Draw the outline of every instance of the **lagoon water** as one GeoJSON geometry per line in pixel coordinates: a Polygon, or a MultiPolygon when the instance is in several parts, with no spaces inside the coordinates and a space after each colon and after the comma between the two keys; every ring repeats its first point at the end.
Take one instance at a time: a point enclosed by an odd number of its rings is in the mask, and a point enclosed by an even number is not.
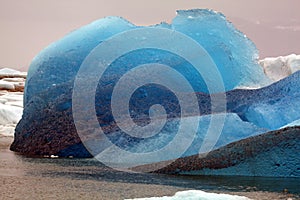
{"type": "Polygon", "coordinates": [[[0,137],[0,199],[105,199],[116,199],[137,198],[159,196],[173,196],[177,191],[190,190],[201,190],[209,192],[235,194],[261,200],[266,199],[300,199],[300,189],[299,187],[300,179],[294,178],[273,178],[251,177],[207,176],[183,176],[142,173],[132,173],[116,171],[105,166],[94,159],[37,158],[29,158],[14,153],[9,150],[9,145],[12,141],[12,137],[0,137]]]}

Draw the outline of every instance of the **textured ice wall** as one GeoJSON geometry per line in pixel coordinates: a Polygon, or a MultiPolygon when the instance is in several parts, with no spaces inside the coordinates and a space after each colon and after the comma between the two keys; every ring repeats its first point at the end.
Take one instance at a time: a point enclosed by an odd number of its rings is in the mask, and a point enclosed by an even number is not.
{"type": "MultiPolygon", "coordinates": [[[[42,97],[33,98],[25,109],[21,120],[16,128],[15,141],[13,147],[14,150],[27,154],[39,152],[43,154],[57,154],[62,156],[77,155],[84,158],[87,155],[84,147],[77,144],[80,140],[77,135],[72,116],[72,97],[71,93],[72,87],[71,83],[54,87],[49,92],[43,93],[42,97]],[[63,91],[59,98],[54,98],[50,95],[57,91],[63,91]],[[41,143],[39,138],[45,138],[45,143],[41,143]],[[60,141],[60,143],[56,142],[46,143],[51,140],[56,141],[60,141]],[[44,99],[51,102],[45,103],[44,99]],[[27,148],[31,146],[35,148],[27,148]],[[70,148],[65,147],[70,146],[70,148]]],[[[300,112],[290,115],[290,109],[298,109],[298,101],[300,96],[299,91],[300,72],[297,72],[282,80],[267,87],[256,90],[234,90],[226,93],[227,99],[227,111],[238,114],[239,117],[233,114],[229,114],[234,116],[231,121],[228,121],[227,126],[224,127],[223,132],[227,132],[230,137],[231,133],[235,137],[241,131],[246,132],[249,130],[255,130],[248,124],[254,124],[259,127],[265,124],[257,124],[256,116],[261,116],[265,118],[274,126],[281,128],[282,124],[272,123],[278,121],[273,119],[266,111],[262,116],[261,113],[250,112],[253,118],[246,117],[253,106],[264,108],[265,103],[270,106],[273,105],[275,110],[280,107],[280,113],[273,116],[280,119],[287,115],[284,125],[288,124],[300,118],[300,112]],[[284,104],[280,105],[281,99],[289,99],[289,104],[284,104]],[[233,125],[230,127],[231,122],[233,125]]],[[[210,109],[209,95],[199,94],[200,109],[202,114],[211,114],[210,109]]],[[[120,139],[120,145],[126,146],[126,142],[134,144],[135,141],[127,137],[120,138],[116,135],[117,138],[113,138],[116,143],[120,139]]],[[[136,111],[141,114],[140,117],[145,117],[147,113],[148,109],[141,105],[136,107],[136,111]]],[[[160,101],[164,98],[154,93],[147,93],[151,96],[150,101],[158,100],[160,101]]],[[[104,124],[106,119],[105,114],[99,118],[104,124]]],[[[108,129],[108,131],[112,136],[115,129],[108,129]]],[[[204,132],[207,125],[200,127],[204,132]]],[[[241,137],[248,137],[245,135],[241,134],[241,137]]],[[[209,115],[205,119],[209,120],[209,115]]],[[[88,127],[87,131],[92,130],[88,127]]],[[[177,127],[173,127],[173,131],[177,127]]],[[[138,92],[136,95],[140,95],[138,92]]]]}
{"type": "MultiPolygon", "coordinates": [[[[222,132],[218,135],[213,135],[209,137],[217,137],[216,143],[211,144],[214,150],[220,147],[228,144],[245,138],[263,133],[268,132],[269,129],[261,128],[251,123],[242,121],[236,114],[232,113],[215,115],[225,115],[226,118],[222,132]]],[[[126,150],[137,153],[145,152],[154,151],[158,150],[163,147],[170,142],[172,142],[173,137],[176,135],[179,122],[180,121],[175,119],[168,123],[167,128],[163,130],[160,134],[148,140],[141,141],[135,145],[133,141],[125,146],[126,150]]],[[[201,149],[205,138],[208,131],[208,127],[212,116],[210,115],[207,115],[199,117],[189,117],[192,118],[199,118],[199,127],[195,136],[192,140],[192,143],[182,156],[188,156],[197,154],[202,153],[206,153],[205,149],[201,149]]],[[[124,141],[122,141],[122,137],[119,137],[118,133],[113,133],[111,137],[115,144],[122,144],[122,142],[124,146],[124,141]]],[[[170,159],[176,159],[176,155],[172,155],[171,152],[167,155],[159,155],[162,157],[157,158],[157,162],[170,159]]],[[[191,130],[187,129],[185,135],[189,136],[188,135],[191,130]]],[[[217,130],[210,130],[216,133],[219,131],[217,130]]],[[[186,145],[183,141],[181,145],[186,145]]],[[[210,138],[206,138],[208,140],[210,138]]],[[[214,141],[213,139],[210,140],[214,141]]]]}
{"type": "Polygon", "coordinates": [[[227,21],[224,15],[211,10],[202,10],[194,9],[196,10],[179,11],[172,23],[172,28],[189,36],[201,44],[211,56],[218,67],[224,82],[226,91],[227,91],[240,86],[253,86],[251,87],[266,85],[267,81],[261,69],[259,69],[258,60],[258,52],[253,42],[247,38],[245,34],[236,29],[233,24],[227,21]]]}
{"type": "Polygon", "coordinates": [[[245,110],[243,115],[247,121],[249,121],[257,125],[257,126],[266,128],[271,130],[275,130],[280,128],[292,122],[300,119],[300,89],[299,91],[300,72],[298,71],[288,77],[278,82],[277,82],[266,88],[260,90],[264,92],[259,92],[260,98],[257,94],[258,99],[255,102],[255,97],[253,98],[253,102],[251,106],[245,110]]]}
{"type": "MultiPolygon", "coordinates": [[[[235,142],[229,144],[216,150],[210,152],[204,156],[195,155],[178,159],[169,165],[156,171],[162,173],[200,175],[229,175],[252,176],[295,177],[300,177],[300,159],[299,155],[300,147],[300,140],[299,133],[300,127],[289,127],[283,129],[274,131],[251,137],[235,142]]],[[[158,165],[156,163],[152,165],[158,165]]],[[[146,166],[141,166],[142,168],[146,166]]]]}

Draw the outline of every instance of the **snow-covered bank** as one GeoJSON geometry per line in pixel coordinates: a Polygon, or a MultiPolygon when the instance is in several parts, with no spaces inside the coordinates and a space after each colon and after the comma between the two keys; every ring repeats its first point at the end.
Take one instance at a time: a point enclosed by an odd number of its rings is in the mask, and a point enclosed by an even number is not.
{"type": "Polygon", "coordinates": [[[4,68],[0,70],[0,135],[7,136],[13,136],[15,127],[19,120],[21,119],[23,111],[23,93],[26,74],[25,72],[20,72],[12,69],[4,68]]]}
{"type": "Polygon", "coordinates": [[[146,198],[135,198],[135,200],[211,200],[209,199],[218,200],[250,200],[249,198],[235,195],[224,194],[210,193],[199,190],[188,190],[186,191],[182,191],[178,192],[173,196],[154,197],[146,198]]]}

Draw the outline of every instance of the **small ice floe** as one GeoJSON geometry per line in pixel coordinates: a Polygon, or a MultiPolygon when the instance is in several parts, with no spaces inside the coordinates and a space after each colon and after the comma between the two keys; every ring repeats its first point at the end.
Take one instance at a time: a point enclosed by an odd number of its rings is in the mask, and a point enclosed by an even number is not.
{"type": "Polygon", "coordinates": [[[60,156],[54,155],[50,155],[50,158],[58,158],[60,156]]]}
{"type": "Polygon", "coordinates": [[[137,198],[134,200],[207,200],[211,199],[216,200],[250,200],[249,198],[241,196],[225,194],[210,193],[199,190],[188,190],[186,191],[182,191],[178,192],[173,196],[154,197],[146,198],[137,198]]]}

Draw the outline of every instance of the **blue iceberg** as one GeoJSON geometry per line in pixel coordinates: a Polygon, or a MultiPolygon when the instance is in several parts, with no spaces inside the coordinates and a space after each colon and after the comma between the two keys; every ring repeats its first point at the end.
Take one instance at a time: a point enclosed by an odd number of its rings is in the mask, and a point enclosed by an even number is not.
{"type": "MultiPolygon", "coordinates": [[[[24,112],[21,120],[16,128],[12,150],[28,155],[50,155],[83,157],[102,156],[100,160],[111,161],[111,155],[121,149],[114,158],[125,161],[130,161],[121,153],[148,155],[153,154],[141,163],[148,163],[201,153],[215,149],[238,140],[279,128],[299,119],[299,109],[294,107],[299,103],[299,91],[297,86],[300,72],[270,86],[255,90],[234,89],[244,87],[261,87],[270,84],[257,62],[258,54],[254,44],[221,14],[211,10],[196,10],[179,11],[172,24],[163,23],[147,27],[137,26],[119,17],[108,17],[101,19],[72,32],[60,40],[52,44],[35,57],[28,72],[24,97],[24,112]],[[161,155],[154,154],[165,149],[161,155]],[[169,144],[172,148],[168,149],[169,144]]],[[[129,157],[135,161],[137,157],[129,157]]]]}

